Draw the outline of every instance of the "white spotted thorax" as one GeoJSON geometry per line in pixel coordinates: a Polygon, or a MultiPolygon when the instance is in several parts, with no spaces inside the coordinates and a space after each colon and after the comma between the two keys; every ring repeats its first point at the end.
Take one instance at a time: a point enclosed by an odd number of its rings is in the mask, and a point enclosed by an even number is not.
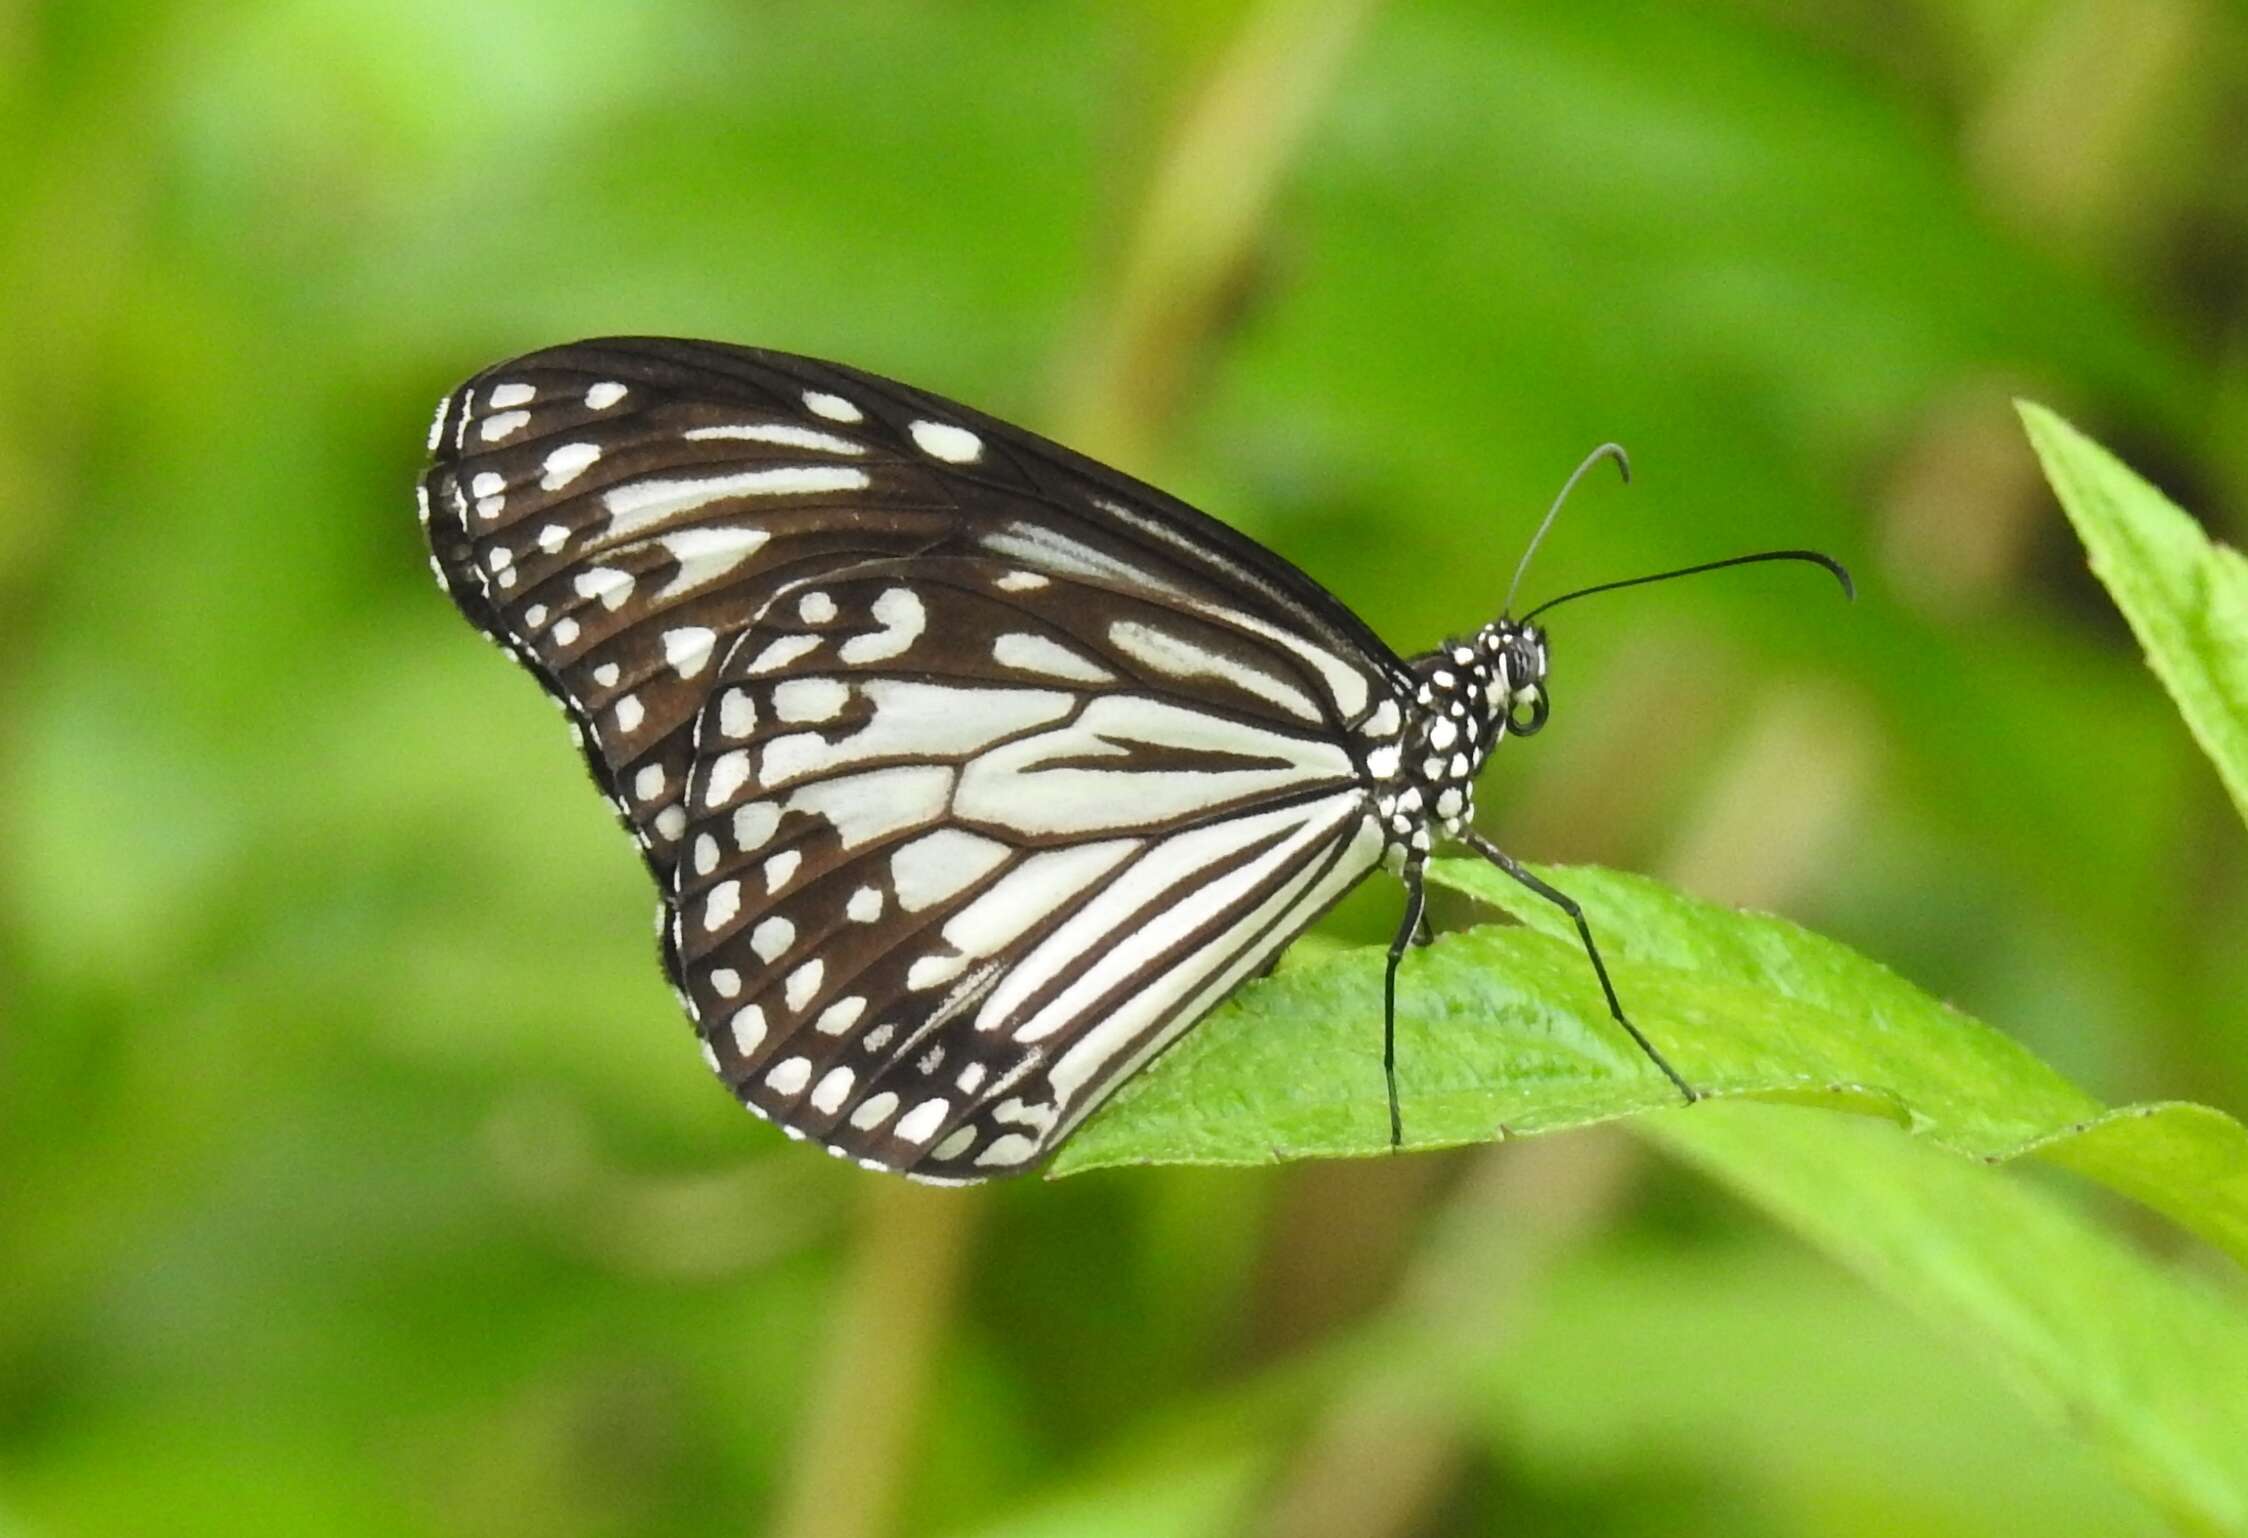
{"type": "Polygon", "coordinates": [[[1410,906],[1390,970],[1419,916],[1421,868],[1439,838],[1474,840],[1472,782],[1501,737],[1537,731],[1547,714],[1545,637],[1506,617],[1422,656],[1400,659],[1342,603],[1280,557],[1162,492],[971,408],[850,367],[770,351],[660,338],[610,338],[532,352],[476,375],[439,406],[417,503],[439,582],[461,611],[548,690],[658,887],[661,960],[712,1068],[743,1103],[787,1132],[870,1168],[953,1184],[1024,1171],[1360,880],[1384,864],[1404,875],[1410,906]]]}
{"type": "Polygon", "coordinates": [[[1543,726],[1548,708],[1546,691],[1547,653],[1543,632],[1536,626],[1501,617],[1476,633],[1407,660],[1417,684],[1394,732],[1365,756],[1375,782],[1374,805],[1385,834],[1382,863],[1394,873],[1428,858],[1436,837],[1457,838],[1473,825],[1473,786],[1491,752],[1505,735],[1532,735],[1543,726]]]}

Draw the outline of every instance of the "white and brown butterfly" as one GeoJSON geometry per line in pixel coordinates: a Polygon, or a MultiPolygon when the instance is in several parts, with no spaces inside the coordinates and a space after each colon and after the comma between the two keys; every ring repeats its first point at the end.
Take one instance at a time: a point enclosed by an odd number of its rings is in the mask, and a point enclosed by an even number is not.
{"type": "MultiPolygon", "coordinates": [[[[1575,905],[1473,832],[1472,783],[1499,739],[1536,731],[1548,714],[1546,638],[1530,619],[1501,618],[1425,654],[1400,659],[1335,597],[1279,556],[1166,494],[1026,431],[925,392],[830,362],[708,342],[616,337],[539,350],[482,372],[439,405],[419,498],[438,579],[465,615],[521,661],[566,710],[595,778],[637,840],[662,896],[662,958],[716,1073],[760,1116],[866,1166],[949,1183],[1017,1172],[1038,1162],[1106,1097],[1380,864],[1404,878],[1408,908],[1391,950],[1383,1052],[1395,1136],[1394,998],[1397,961],[1421,925],[1423,864],[1438,839],[1462,840],[1575,916],[1575,905]]],[[[1689,1099],[1691,1087],[1625,1018],[1580,915],[1577,922],[1616,1019],[1689,1099]]],[[[1774,559],[1830,559],[1778,550],[1687,569],[1774,559]]]]}

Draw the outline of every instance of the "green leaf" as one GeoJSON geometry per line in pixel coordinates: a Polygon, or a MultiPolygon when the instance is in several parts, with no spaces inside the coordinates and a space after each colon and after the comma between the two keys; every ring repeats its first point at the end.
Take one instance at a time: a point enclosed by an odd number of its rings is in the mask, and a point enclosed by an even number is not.
{"type": "MultiPolygon", "coordinates": [[[[1887,1118],[1951,1153],[1994,1162],[2034,1153],[2161,1211],[2248,1263],[2248,1129],[2215,1109],[2182,1103],[2105,1108],[2013,1041],[1840,945],[1779,919],[1701,903],[1646,879],[1581,867],[1550,874],[1585,906],[1633,1019],[1706,1094],[1811,1104],[1887,1118]]],[[[1437,861],[1432,877],[1482,900],[1517,904],[1525,926],[1472,928],[1407,957],[1398,995],[1399,1072],[1408,1147],[1454,1146],[1644,1114],[1689,1123],[1695,1114],[1610,1019],[1573,929],[1545,903],[1523,903],[1505,876],[1477,862],[1437,861]]],[[[1057,1155],[1055,1174],[1130,1163],[1238,1164],[1389,1152],[1380,1058],[1382,953],[1363,948],[1305,962],[1243,989],[1122,1092],[1057,1155]]]]}
{"type": "Polygon", "coordinates": [[[1883,1128],[1773,1107],[1719,1104],[1703,1114],[1649,1120],[1642,1129],[1654,1141],[1743,1193],[1983,1357],[2039,1408],[2100,1450],[2189,1532],[2248,1532],[2248,1317],[2205,1279],[2151,1262],[2054,1197],[2022,1181],[2002,1179],[1883,1128]]]}
{"type": "Polygon", "coordinates": [[[2208,539],[2194,519],[2096,443],[2044,406],[2018,400],[2017,407],[2050,483],[2088,550],[2092,569],[2112,594],[2194,735],[2214,763],[2243,818],[2248,820],[2248,557],[2208,539]]]}

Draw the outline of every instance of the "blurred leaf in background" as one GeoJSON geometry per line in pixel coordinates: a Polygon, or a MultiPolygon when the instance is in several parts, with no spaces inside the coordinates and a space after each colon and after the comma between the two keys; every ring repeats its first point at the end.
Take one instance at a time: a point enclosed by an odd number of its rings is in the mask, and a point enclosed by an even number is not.
{"type": "MultiPolygon", "coordinates": [[[[1409,649],[1490,616],[1535,513],[1590,444],[1620,438],[1641,472],[1630,492],[1590,488],[1540,556],[1530,595],[1758,545],[1829,547],[1862,577],[1851,611],[1750,571],[1571,608],[1555,628],[1555,724],[1484,777],[1485,829],[1525,857],[1645,870],[1705,899],[1781,910],[2018,1038],[2102,1100],[2248,1101],[2248,866],[2224,785],[2153,681],[2042,479],[2008,401],[2046,400],[2237,546],[2248,501],[2248,16],[2184,0],[1829,4],[1012,3],[237,3],[28,5],[0,16],[0,596],[17,639],[0,704],[0,1527],[27,1533],[1937,1533],[2241,1531],[2194,1437],[2148,1440],[2194,1382],[2170,1350],[2072,1315],[2173,1298],[2210,1368],[2241,1319],[2239,1272],[2076,1184],[1946,1164],[1999,1223],[1996,1272],[1882,1237],[1909,1143],[1817,1112],[1633,1141],[1596,1131],[1442,1155],[1249,1171],[1123,1171],[960,1198],[898,1189],[788,1148],[709,1083],[649,954],[645,881],[535,691],[466,635],[423,570],[409,490],[434,400],[476,366],[539,343],[616,330],[707,335],[845,358],[1076,439],[1273,544],[1409,649]],[[2038,1236],[2083,1231],[2119,1290],[2023,1292],[2038,1236]],[[2025,1319],[2067,1348],[2022,1372],[2025,1319]]],[[[1374,882],[1329,922],[1344,941],[1386,936],[1395,897],[1374,882]]]]}

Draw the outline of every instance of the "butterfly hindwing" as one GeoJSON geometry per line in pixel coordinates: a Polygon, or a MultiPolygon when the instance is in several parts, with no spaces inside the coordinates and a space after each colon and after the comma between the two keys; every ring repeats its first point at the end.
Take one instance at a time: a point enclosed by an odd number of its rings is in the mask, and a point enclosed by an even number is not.
{"type": "Polygon", "coordinates": [[[1298,659],[1227,614],[978,557],[927,556],[799,580],[771,601],[718,669],[701,723],[671,935],[679,977],[721,1074],[759,1112],[832,1148],[881,1166],[970,1179],[1037,1158],[1134,1063],[1201,1012],[1191,1004],[1257,966],[1373,864],[1381,843],[1365,812],[1360,765],[1332,728],[1333,705],[1298,659]],[[1214,709],[1189,702],[1187,685],[1218,696],[1214,709]]]}

